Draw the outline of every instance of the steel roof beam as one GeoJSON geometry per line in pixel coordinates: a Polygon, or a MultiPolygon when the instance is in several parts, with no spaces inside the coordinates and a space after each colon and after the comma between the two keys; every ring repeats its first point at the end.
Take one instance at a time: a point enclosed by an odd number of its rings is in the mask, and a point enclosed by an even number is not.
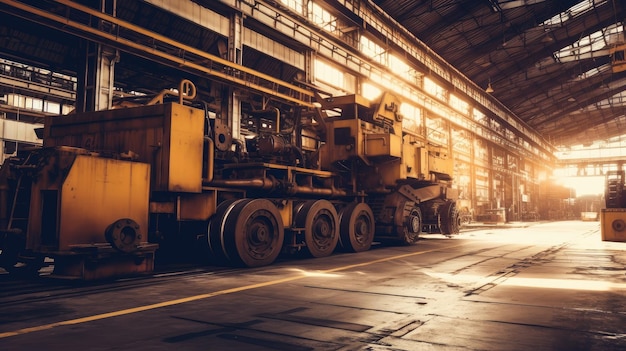
{"type": "Polygon", "coordinates": [[[58,0],[54,3],[66,6],[66,14],[73,14],[72,18],[66,17],[16,1],[0,0],[0,3],[10,7],[2,10],[30,21],[38,17],[43,25],[49,26],[74,35],[106,44],[170,66],[176,67],[194,74],[203,74],[246,90],[253,90],[259,93],[271,95],[279,99],[305,106],[312,107],[312,92],[213,55],[181,43],[104,13],[68,0],[58,0]],[[111,33],[93,26],[93,20],[108,23],[116,29],[111,33]],[[78,22],[78,18],[85,19],[85,23],[78,22]],[[78,12],[83,16],[74,16],[78,12]]]}

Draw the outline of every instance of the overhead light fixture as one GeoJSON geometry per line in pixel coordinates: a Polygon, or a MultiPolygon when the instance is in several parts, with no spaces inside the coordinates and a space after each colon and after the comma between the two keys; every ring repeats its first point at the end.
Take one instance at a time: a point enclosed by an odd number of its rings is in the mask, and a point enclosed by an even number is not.
{"type": "Polygon", "coordinates": [[[486,87],[485,92],[489,93],[493,93],[494,91],[494,89],[492,87],[490,82],[489,81],[487,88],[486,87]]]}

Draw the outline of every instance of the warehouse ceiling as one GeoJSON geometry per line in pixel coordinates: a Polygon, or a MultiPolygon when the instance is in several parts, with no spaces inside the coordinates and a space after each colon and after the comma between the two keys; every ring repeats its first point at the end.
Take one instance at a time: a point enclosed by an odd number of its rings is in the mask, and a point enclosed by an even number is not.
{"type": "MultiPolygon", "coordinates": [[[[571,146],[589,144],[596,141],[608,141],[626,134],[626,65],[622,69],[611,62],[611,51],[625,43],[623,22],[626,17],[626,6],[622,0],[550,0],[368,0],[388,14],[433,50],[479,86],[493,88],[493,96],[555,146],[571,146]]],[[[41,25],[8,6],[0,4],[0,56],[21,62],[39,65],[71,74],[81,71],[76,64],[85,54],[84,42],[76,36],[41,25]]],[[[215,55],[220,55],[218,36],[208,37],[192,24],[157,11],[140,1],[118,2],[118,16],[215,55]]],[[[128,90],[151,87],[157,90],[176,85],[176,80],[181,78],[174,67],[162,66],[138,56],[122,53],[122,59],[116,67],[116,83],[128,90]]],[[[253,50],[246,50],[243,58],[245,65],[286,80],[296,72],[271,72],[271,67],[281,67],[264,59],[253,50]]],[[[29,2],[54,12],[59,5],[51,1],[34,0],[29,2]]],[[[212,89],[210,80],[194,80],[204,90],[212,89]]],[[[82,4],[93,0],[81,0],[82,4]]],[[[336,1],[326,0],[330,5],[336,1]]]]}
{"type": "Polygon", "coordinates": [[[490,85],[493,90],[491,94],[555,146],[585,145],[597,141],[605,141],[626,134],[626,68],[611,63],[610,50],[625,44],[623,23],[626,16],[626,2],[619,0],[561,0],[555,1],[523,0],[371,0],[453,66],[477,84],[485,89],[490,85]]]}

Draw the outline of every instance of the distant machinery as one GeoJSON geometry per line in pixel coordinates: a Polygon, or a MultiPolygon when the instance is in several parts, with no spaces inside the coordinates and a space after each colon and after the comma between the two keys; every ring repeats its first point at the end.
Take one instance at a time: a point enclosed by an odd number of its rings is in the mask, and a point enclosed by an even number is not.
{"type": "Polygon", "coordinates": [[[602,240],[607,241],[615,241],[626,242],[626,190],[624,186],[625,182],[625,172],[621,170],[619,171],[608,171],[606,177],[605,198],[606,208],[601,210],[601,214],[600,218],[601,222],[602,240]]]}

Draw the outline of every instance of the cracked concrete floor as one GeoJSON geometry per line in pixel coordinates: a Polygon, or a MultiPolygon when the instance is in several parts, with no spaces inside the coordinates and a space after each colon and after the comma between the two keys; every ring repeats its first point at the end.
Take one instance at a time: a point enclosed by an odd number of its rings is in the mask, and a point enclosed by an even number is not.
{"type": "Polygon", "coordinates": [[[42,289],[24,293],[15,286],[23,283],[0,277],[0,348],[7,350],[57,349],[116,350],[505,350],[626,350],[626,243],[601,241],[599,222],[566,221],[546,223],[528,223],[503,227],[474,228],[452,238],[428,234],[417,245],[408,247],[377,247],[367,252],[356,254],[339,253],[323,259],[281,259],[272,266],[254,269],[219,270],[208,267],[183,273],[157,274],[146,279],[118,281],[100,285],[61,285],[42,279],[42,289]]]}

